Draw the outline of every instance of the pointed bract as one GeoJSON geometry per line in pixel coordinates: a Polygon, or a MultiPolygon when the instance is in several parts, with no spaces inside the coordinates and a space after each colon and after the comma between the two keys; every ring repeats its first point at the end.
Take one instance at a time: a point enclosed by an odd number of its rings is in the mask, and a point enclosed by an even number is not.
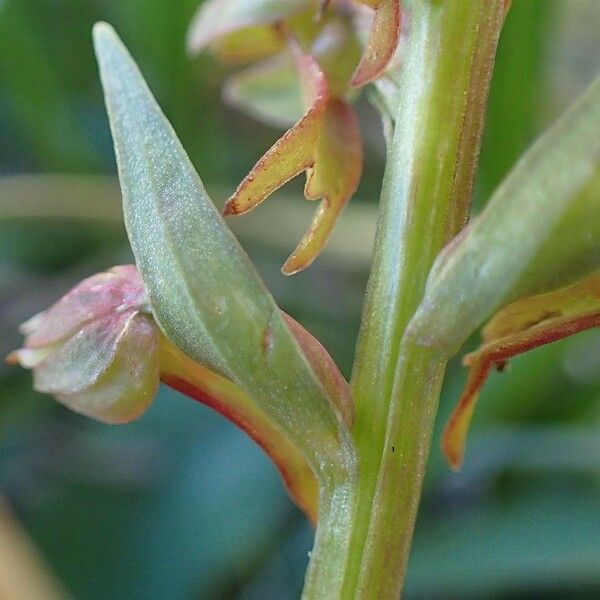
{"type": "Polygon", "coordinates": [[[189,358],[239,387],[266,419],[299,451],[317,479],[322,477],[324,470],[346,471],[354,462],[354,448],[349,432],[338,415],[327,392],[287,325],[282,314],[245,253],[213,204],[179,140],[153,97],[135,63],[112,28],[104,23],[94,26],[94,40],[117,159],[126,227],[138,268],[147,290],[153,315],[165,338],[189,358]]]}
{"type": "Polygon", "coordinates": [[[458,469],[462,461],[468,430],[479,392],[493,367],[503,368],[508,359],[519,354],[590,328],[600,326],[600,270],[574,284],[553,292],[538,295],[520,300],[499,311],[483,330],[483,345],[477,350],[465,356],[463,363],[469,367],[469,375],[465,389],[446,427],[443,437],[443,449],[452,467],[458,469]]]}

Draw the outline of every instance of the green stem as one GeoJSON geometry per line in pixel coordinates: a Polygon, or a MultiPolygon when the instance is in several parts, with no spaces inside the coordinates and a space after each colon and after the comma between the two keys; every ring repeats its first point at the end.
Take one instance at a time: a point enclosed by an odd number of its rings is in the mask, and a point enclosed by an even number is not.
{"type": "Polygon", "coordinates": [[[342,597],[350,599],[378,599],[397,598],[402,585],[444,369],[446,361],[402,338],[408,323],[422,298],[429,271],[438,253],[460,230],[467,220],[490,80],[497,40],[503,19],[503,0],[418,0],[413,3],[412,26],[403,73],[396,125],[384,179],[376,246],[358,346],[353,381],[357,423],[353,432],[360,459],[357,505],[348,552],[348,563],[342,597]]]}
{"type": "Polygon", "coordinates": [[[329,474],[322,474],[319,478],[319,516],[314,545],[311,553],[302,596],[303,600],[330,599],[334,600],[342,597],[342,591],[347,563],[347,555],[343,550],[349,546],[356,496],[356,466],[353,454],[347,452],[346,459],[352,459],[346,469],[336,470],[329,474]]]}

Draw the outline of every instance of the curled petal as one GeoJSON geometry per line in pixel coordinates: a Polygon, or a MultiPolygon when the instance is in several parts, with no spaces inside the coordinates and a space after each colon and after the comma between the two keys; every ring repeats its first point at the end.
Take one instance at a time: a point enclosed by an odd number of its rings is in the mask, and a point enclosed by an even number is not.
{"type": "Polygon", "coordinates": [[[587,329],[600,326],[600,270],[580,281],[556,291],[534,296],[517,301],[498,312],[483,330],[484,344],[476,351],[465,356],[463,363],[469,367],[469,375],[465,389],[444,431],[442,445],[451,467],[458,470],[462,462],[467,433],[479,392],[491,370],[495,367],[502,369],[509,358],[587,329]]]}
{"type": "Polygon", "coordinates": [[[401,9],[400,0],[379,0],[375,9],[375,13],[365,50],[351,81],[352,85],[359,87],[371,82],[382,74],[392,58],[399,42],[401,27],[401,9]]]}
{"type": "Polygon", "coordinates": [[[305,105],[309,108],[303,118],[274,144],[256,164],[228,201],[224,210],[225,215],[242,214],[253,209],[286,182],[303,171],[307,171],[305,195],[309,200],[324,198],[310,228],[281,270],[286,274],[296,273],[311,264],[323,247],[337,218],[356,189],[362,170],[362,147],[357,121],[350,107],[342,99],[330,97],[326,79],[318,64],[313,57],[302,52],[294,43],[292,47],[297,62],[305,105]]]}
{"type": "Polygon", "coordinates": [[[351,108],[342,99],[334,99],[329,102],[322,124],[313,166],[307,171],[307,181],[304,193],[308,199],[323,199],[308,230],[291,256],[287,259],[282,268],[284,274],[291,275],[309,266],[323,248],[335,223],[358,186],[362,170],[362,145],[357,120],[351,108]]]}
{"type": "Polygon", "coordinates": [[[153,320],[144,313],[147,302],[145,289],[134,266],[125,266],[92,276],[79,284],[48,310],[29,320],[22,328],[26,336],[24,347],[10,354],[8,360],[33,370],[34,387],[37,391],[54,395],[59,401],[75,411],[105,422],[120,423],[135,419],[148,407],[156,394],[158,383],[157,328],[153,320]]]}
{"type": "Polygon", "coordinates": [[[106,369],[99,375],[94,383],[82,391],[65,394],[56,392],[55,396],[59,401],[75,411],[98,420],[113,424],[130,422],[143,414],[153,401],[157,394],[159,381],[158,346],[157,342],[158,330],[153,320],[145,315],[136,315],[127,324],[121,335],[111,362],[106,369]]]}
{"type": "Polygon", "coordinates": [[[67,394],[79,392],[93,385],[108,368],[115,358],[122,338],[126,331],[130,329],[131,321],[138,315],[134,310],[119,314],[115,313],[104,316],[87,324],[69,338],[53,347],[53,352],[34,367],[34,386],[37,391],[50,394],[67,394]]]}
{"type": "Polygon", "coordinates": [[[137,270],[131,265],[113,267],[110,271],[93,275],[77,285],[49,309],[22,324],[20,331],[28,337],[28,348],[46,346],[66,338],[91,321],[118,310],[122,312],[128,309],[148,311],[147,296],[137,270]]]}

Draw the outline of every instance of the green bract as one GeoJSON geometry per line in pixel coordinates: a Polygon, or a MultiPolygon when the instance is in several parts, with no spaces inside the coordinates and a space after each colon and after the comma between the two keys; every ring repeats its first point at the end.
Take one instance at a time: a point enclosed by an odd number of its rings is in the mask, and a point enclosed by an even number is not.
{"type": "Polygon", "coordinates": [[[339,452],[338,431],[340,424],[322,387],[288,328],[275,302],[264,286],[248,258],[212,203],[176,135],[160,110],[132,59],[112,29],[105,23],[94,27],[94,37],[115,147],[123,196],[125,221],[137,264],[149,293],[153,313],[165,335],[191,358],[216,370],[240,386],[311,454],[316,469],[325,455],[339,452]]]}
{"type": "MultiPolygon", "coordinates": [[[[338,543],[349,535],[347,527],[356,467],[354,445],[340,415],[336,413],[330,398],[286,324],[280,311],[244,252],[214,206],[172,128],[160,110],[133,60],[111,27],[101,22],[94,27],[94,40],[115,148],[123,197],[125,223],[139,270],[148,291],[153,314],[166,337],[193,360],[208,366],[236,383],[300,450],[317,476],[319,483],[319,524],[315,540],[315,549],[338,543]]],[[[343,575],[343,565],[334,561],[312,561],[307,574],[307,590],[317,581],[338,581],[343,575]]]]}
{"type": "Polygon", "coordinates": [[[572,108],[531,147],[496,191],[483,213],[440,256],[430,276],[425,297],[410,326],[410,334],[420,343],[436,347],[445,352],[454,352],[480,324],[502,306],[521,297],[559,287],[600,266],[600,78],[572,108]]]}

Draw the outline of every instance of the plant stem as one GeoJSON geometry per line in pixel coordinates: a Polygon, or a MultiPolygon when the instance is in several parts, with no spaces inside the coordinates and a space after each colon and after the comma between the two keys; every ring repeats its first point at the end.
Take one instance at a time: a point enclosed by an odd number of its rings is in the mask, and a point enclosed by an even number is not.
{"type": "Polygon", "coordinates": [[[314,545],[311,553],[302,596],[303,600],[330,599],[334,600],[342,597],[342,589],[344,585],[348,555],[343,550],[349,546],[356,496],[356,464],[352,459],[345,469],[340,469],[334,465],[319,477],[319,515],[314,545]]]}
{"type": "Polygon", "coordinates": [[[411,35],[404,65],[394,138],[390,147],[383,185],[376,245],[358,345],[353,381],[357,423],[353,432],[360,459],[358,498],[348,553],[348,563],[342,597],[350,599],[397,599],[401,590],[445,364],[445,359],[403,338],[405,330],[423,295],[427,277],[436,257],[445,244],[459,232],[467,220],[493,62],[504,11],[502,0],[417,0],[413,3],[411,35]]]}

